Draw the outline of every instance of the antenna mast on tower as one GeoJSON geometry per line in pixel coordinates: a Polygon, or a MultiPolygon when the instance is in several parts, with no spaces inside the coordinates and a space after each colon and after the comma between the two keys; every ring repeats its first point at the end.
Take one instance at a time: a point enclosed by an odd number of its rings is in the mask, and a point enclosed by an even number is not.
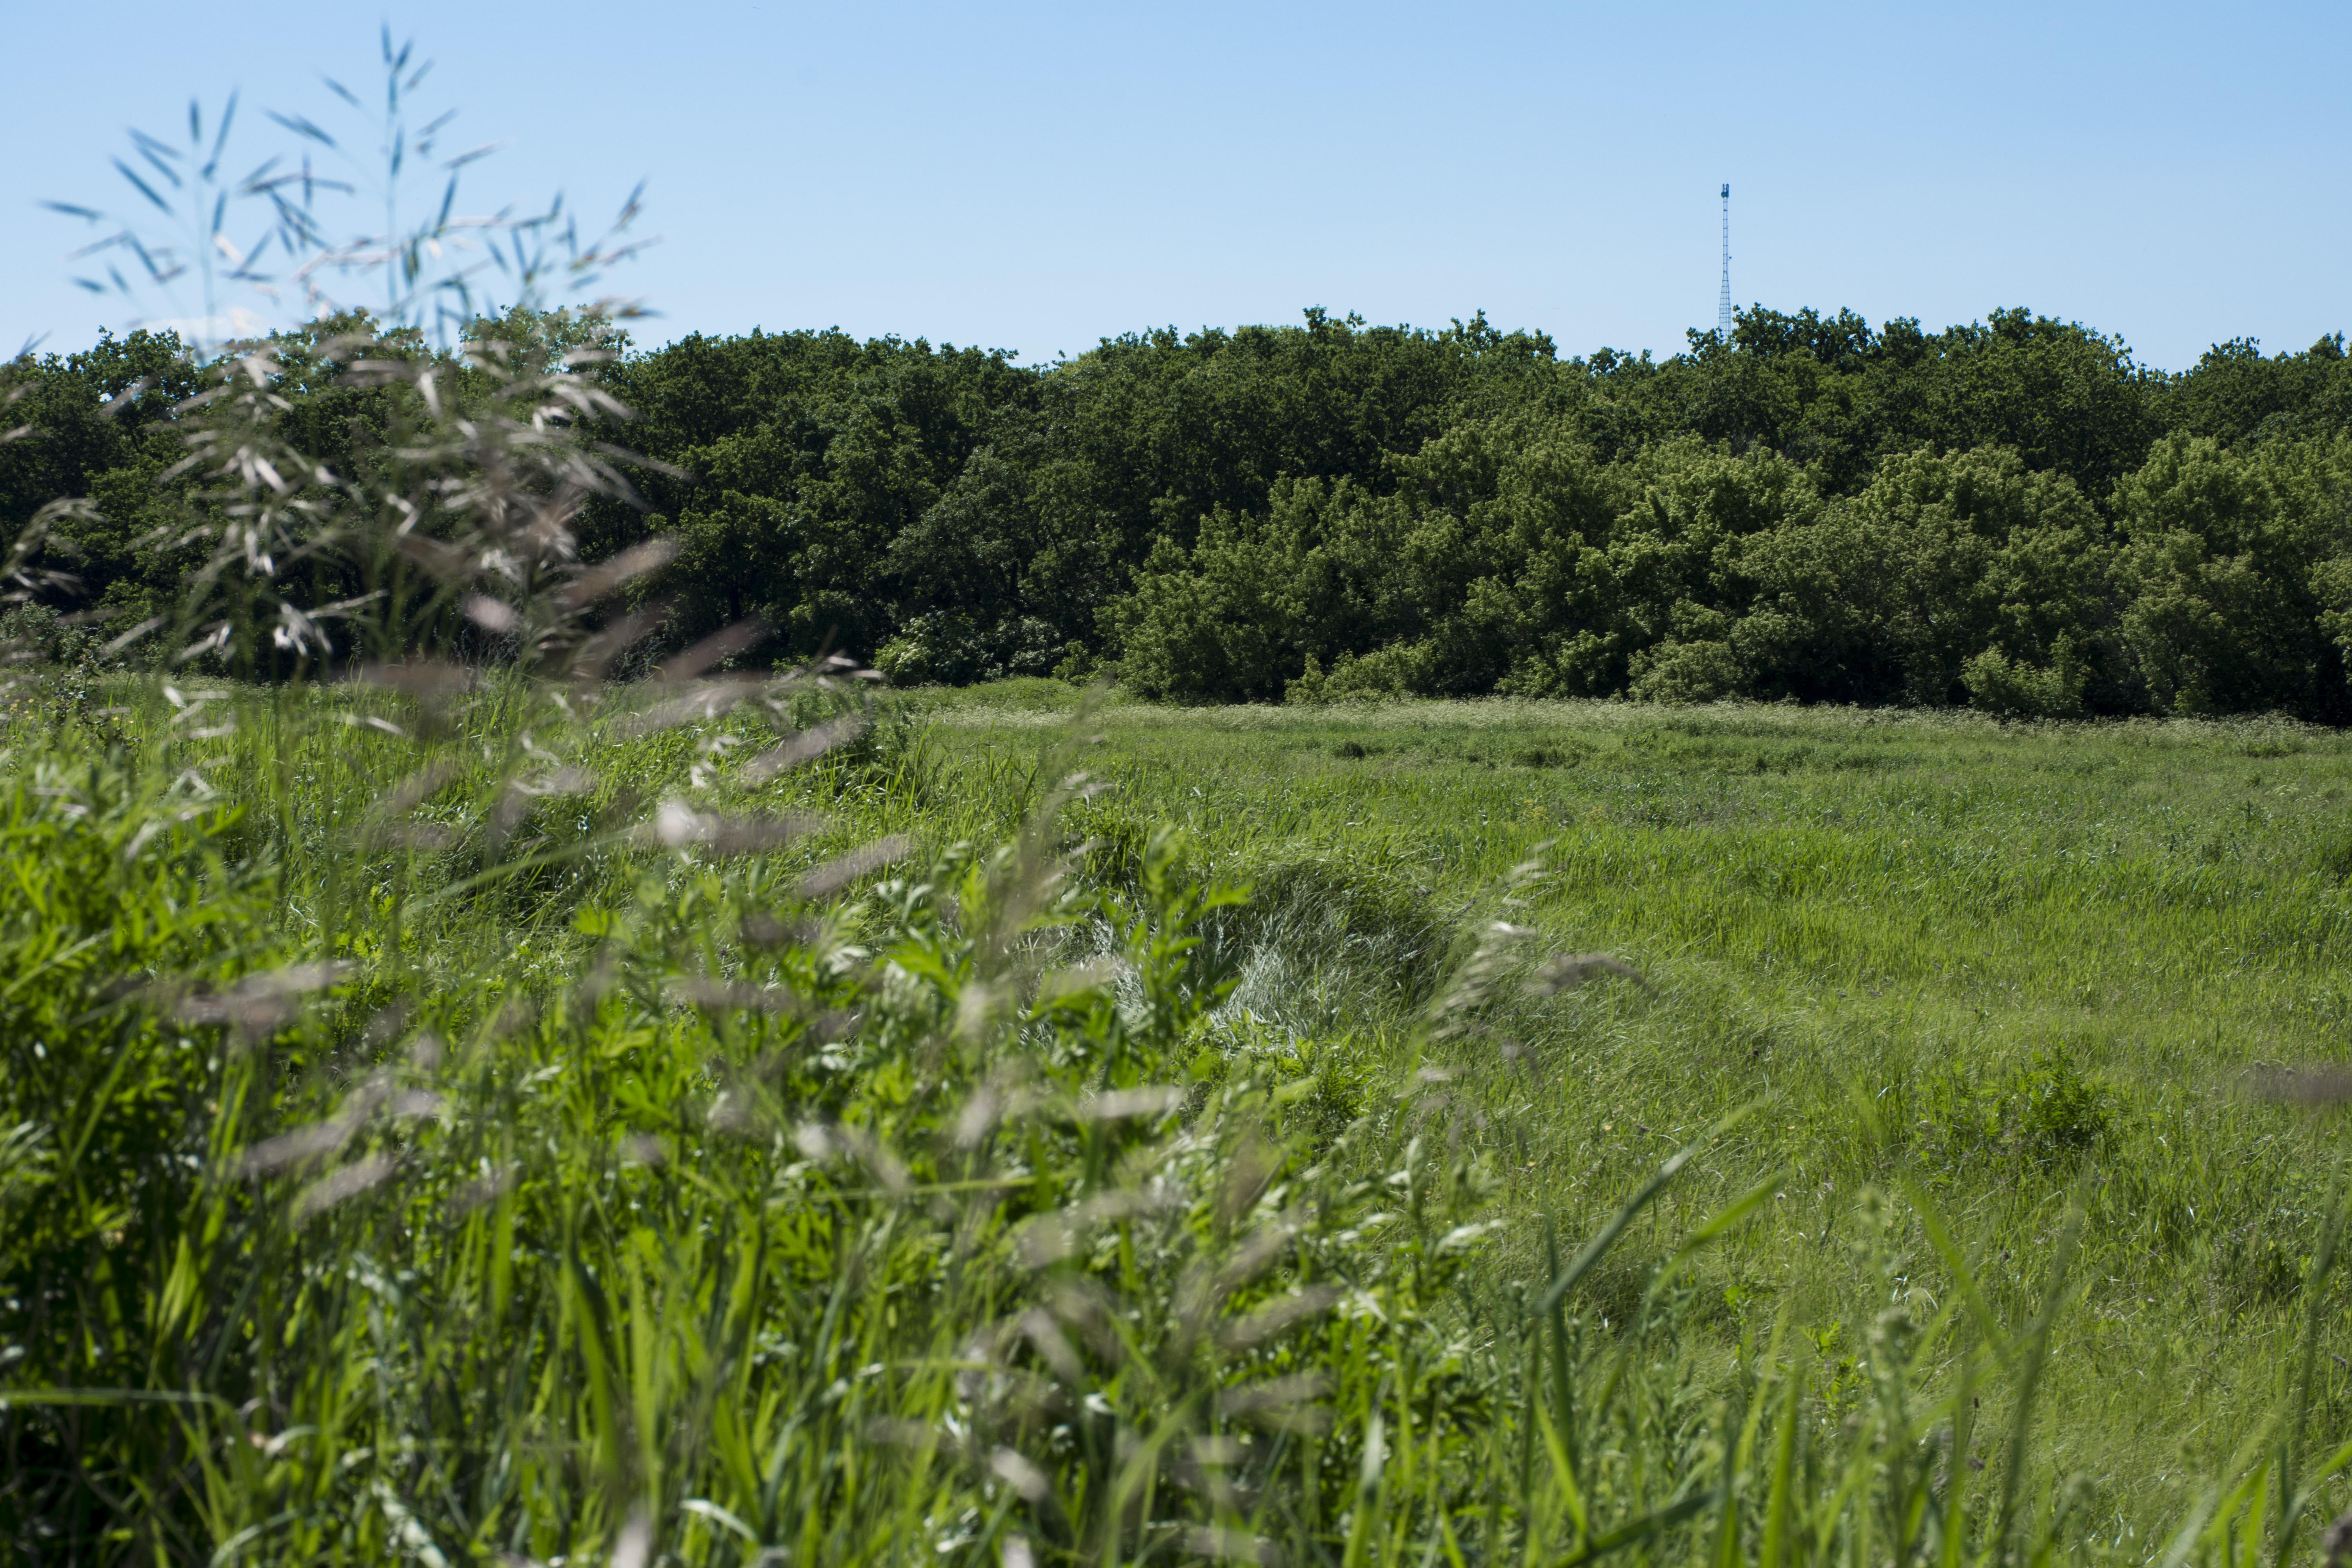
{"type": "Polygon", "coordinates": [[[1727,346],[1731,343],[1735,326],[1735,321],[1729,280],[1728,216],[1729,185],[1727,182],[1721,186],[1722,207],[1722,277],[1719,300],[1718,331],[1723,342],[1727,346]]]}

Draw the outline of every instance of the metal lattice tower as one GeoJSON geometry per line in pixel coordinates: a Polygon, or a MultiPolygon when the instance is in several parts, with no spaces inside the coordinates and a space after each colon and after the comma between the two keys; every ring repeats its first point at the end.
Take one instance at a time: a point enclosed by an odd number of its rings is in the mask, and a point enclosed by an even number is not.
{"type": "Polygon", "coordinates": [[[1722,271],[1718,319],[1718,331],[1724,343],[1727,346],[1731,343],[1735,326],[1735,318],[1729,280],[1728,214],[1729,185],[1727,182],[1721,186],[1722,207],[1722,271]]]}

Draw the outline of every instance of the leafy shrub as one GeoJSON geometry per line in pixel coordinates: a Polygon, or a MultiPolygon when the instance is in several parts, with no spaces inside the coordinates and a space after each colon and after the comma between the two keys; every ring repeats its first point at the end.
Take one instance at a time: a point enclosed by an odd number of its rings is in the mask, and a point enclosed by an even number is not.
{"type": "Polygon", "coordinates": [[[69,624],[55,607],[35,601],[11,605],[0,617],[0,655],[17,664],[69,665],[94,664],[103,641],[100,633],[87,626],[69,624]]]}
{"type": "Polygon", "coordinates": [[[1991,1075],[1955,1068],[1941,1069],[1929,1079],[1919,1100],[1923,1116],[1917,1136],[1922,1156],[1930,1164],[1949,1170],[1985,1162],[2036,1172],[2063,1171],[2097,1149],[2110,1134],[2113,1116],[2106,1091],[2063,1053],[2036,1053],[1991,1075]]]}
{"type": "Polygon", "coordinates": [[[1313,652],[1306,656],[1302,674],[1286,684],[1284,700],[1290,704],[1326,705],[1338,702],[1391,700],[1404,697],[1416,689],[1416,679],[1427,658],[1427,649],[1420,645],[1400,645],[1359,657],[1342,650],[1327,671],[1313,652]]]}
{"type": "Polygon", "coordinates": [[[2225,450],[2210,440],[2175,435],[2156,445],[2146,464],[2118,488],[2117,507],[2125,543],[2119,567],[2128,601],[2121,617],[2124,637],[2154,700],[2163,710],[2189,715],[2287,710],[2336,723],[2352,712],[2342,646],[2331,637],[2327,599],[2351,544],[2343,529],[2343,498],[2352,480],[2352,446],[2341,440],[2225,450]]]}
{"type": "Polygon", "coordinates": [[[2046,669],[2011,660],[1997,648],[1989,648],[1970,658],[1962,667],[1962,679],[1969,690],[1972,706],[2004,717],[2047,719],[2076,719],[2083,714],[2084,671],[2074,656],[2071,642],[2062,638],[2057,665],[2046,669]]]}
{"type": "Polygon", "coordinates": [[[124,733],[105,710],[102,682],[110,667],[101,635],[93,627],[69,619],[47,604],[21,596],[0,614],[0,711],[17,718],[36,715],[51,724],[75,723],[121,742],[124,733]]]}
{"type": "Polygon", "coordinates": [[[1747,677],[1733,648],[1722,642],[1667,642],[1634,657],[1630,694],[1644,700],[1675,704],[1709,702],[1744,694],[1747,677]]]}
{"type": "Polygon", "coordinates": [[[1293,630],[1274,598],[1288,587],[1272,544],[1255,537],[1246,523],[1221,515],[1205,521],[1198,547],[1191,555],[1163,541],[1138,575],[1133,594],[1105,612],[1107,628],[1118,652],[1123,682],[1142,696],[1188,701],[1277,700],[1297,668],[1293,630]]]}
{"type": "Polygon", "coordinates": [[[964,612],[942,611],[914,616],[874,655],[874,667],[898,686],[964,685],[1006,679],[1055,674],[1085,678],[1071,662],[1071,648],[1048,625],[1031,616],[986,626],[964,612]]]}

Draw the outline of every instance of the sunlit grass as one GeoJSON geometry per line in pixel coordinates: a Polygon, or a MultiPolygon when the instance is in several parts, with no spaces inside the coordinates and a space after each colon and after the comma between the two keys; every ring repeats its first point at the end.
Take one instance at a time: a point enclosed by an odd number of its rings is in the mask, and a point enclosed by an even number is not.
{"type": "MultiPolygon", "coordinates": [[[[1789,1179],[1756,1227],[1710,1264],[1725,1342],[1788,1300],[1842,1330],[1839,1364],[1882,1307],[1851,1250],[1862,1190],[1914,1179],[1937,1194],[1981,1258],[1987,1292],[2021,1310],[2034,1291],[2072,1179],[2092,1173],[2084,1301],[2057,1330],[2042,1438],[2120,1524],[2160,1518],[2219,1468],[2276,1394],[2303,1309],[2296,1289],[2342,1150],[2334,1120],[2251,1096],[2248,1068],[2342,1060],[2352,1005],[2351,738],[2273,721],[2004,727],[1974,715],[1728,706],[1677,710],[1614,704],[1477,702],[1311,710],[1117,708],[1090,715],[1088,764],[1120,787],[1086,811],[1181,821],[1220,863],[1262,880],[1294,864],[1340,865],[1383,892],[1356,902],[1371,916],[1423,903],[1451,922],[1492,910],[1496,879],[1530,858],[1547,872],[1511,913],[1554,946],[1606,947],[1642,966],[1654,988],[1592,987],[1518,1021],[1533,1066],[1520,1072],[1481,1047],[1460,1057],[1527,1148],[1512,1177],[1518,1268],[1530,1272],[1538,1216],[1587,1224],[1655,1158],[1731,1106],[1769,1097],[1738,1154],[1696,1171],[1685,1196],[1697,1214],[1777,1166],[1789,1179]],[[2084,1142],[2052,1157],[2009,1147],[2056,1065],[2085,1084],[2084,1142]],[[1952,1132],[1966,1114],[1990,1116],[1992,1131],[1952,1132]]],[[[1338,1019],[1403,1016],[1406,972],[1318,954],[1306,931],[1279,986],[1255,986],[1248,1000],[1270,1020],[1313,1032],[1338,1019]]],[[[943,752],[972,770],[1034,742],[1031,710],[993,711],[970,695],[940,711],[943,752]]],[[[2332,1345],[2317,1394],[2336,1430],[2352,1426],[2352,1378],[2332,1345]]]]}
{"type": "MultiPolygon", "coordinates": [[[[2340,1157],[2323,1115],[2256,1094],[2248,1068],[2341,1057],[2349,743],[2280,723],[2004,728],[1968,716],[1526,702],[1184,710],[1095,700],[1050,683],[887,700],[866,736],[764,779],[745,760],[822,714],[804,704],[646,730],[647,698],[581,703],[498,677],[438,711],[383,690],[117,680],[62,726],[37,703],[5,728],[18,844],[118,823],[84,889],[104,910],[145,813],[208,813],[171,854],[174,909],[238,899],[233,942],[187,930],[232,1020],[237,972],[331,957],[352,965],[324,1005],[229,1029],[288,1029],[268,1057],[215,1047],[189,1134],[225,1169],[305,1127],[350,1128],[340,1153],[261,1183],[186,1185],[187,1208],[126,1223],[87,1210],[76,1248],[146,1237],[157,1300],[188,1300],[187,1270],[260,1311],[119,1331],[75,1383],[121,1382],[135,1353],[190,1415],[105,1416],[105,1387],[58,1405],[60,1368],[12,1368],[10,1387],[144,1476],[179,1534],[127,1530],[120,1549],[196,1562],[235,1537],[253,1561],[373,1561],[390,1549],[595,1557],[641,1541],[692,1563],[752,1563],[761,1546],[856,1561],[1241,1556],[1298,1561],[1570,1560],[1603,1542],[1648,1560],[1995,1560],[2010,1550],[2143,1562],[2191,1521],[2200,1559],[2277,1548],[2279,1466],[2310,1478],[2352,1422],[2335,1284],[2312,1293],[2340,1157]],[[1208,1363],[1181,1322],[1261,1135],[1287,1152],[1254,1225],[1318,1216],[1246,1314],[1338,1285],[1355,1304],[1208,1363]],[[1029,896],[962,872],[1060,795],[1072,883],[1197,922],[1194,957],[1160,969],[1101,915],[1004,946],[979,910],[1029,896]],[[1118,1156],[1030,1130],[963,1156],[946,1131],[1022,1082],[1091,1094],[1129,1018],[1166,1016],[1128,1073],[1186,1087],[1184,1113],[1118,1156]],[[782,848],[716,862],[647,839],[664,805],[713,820],[807,822],[782,848]],[[908,879],[881,900],[794,891],[811,868],[903,835],[908,879]],[[1021,1266],[1023,1225],[1058,1215],[1130,1215],[1042,1276],[1021,1266]],[[1642,973],[1530,993],[1549,952],[1612,953],[1642,973]],[[1123,1013],[1056,1014],[1052,966],[1108,984],[1123,1013]],[[1194,1201],[1163,1225],[1136,1183],[1183,1168],[1194,1201]],[[1169,913],[1195,879],[1251,888],[1248,904],[1169,913]],[[1117,1349],[1070,1289],[1124,1303],[1117,1349]],[[1096,1435],[1050,1413],[1082,1394],[1108,1412],[1096,1435]],[[945,1292],[906,1293],[973,1247],[945,1292]],[[876,991],[874,954],[921,984],[876,991]]],[[[100,964],[49,984],[53,1021],[123,989],[100,964]]],[[[173,1029],[131,1012],[123,1049],[176,1073],[173,1029]]],[[[15,1416],[22,1500],[53,1460],[15,1416]]],[[[138,960],[175,996],[166,947],[138,960]]]]}

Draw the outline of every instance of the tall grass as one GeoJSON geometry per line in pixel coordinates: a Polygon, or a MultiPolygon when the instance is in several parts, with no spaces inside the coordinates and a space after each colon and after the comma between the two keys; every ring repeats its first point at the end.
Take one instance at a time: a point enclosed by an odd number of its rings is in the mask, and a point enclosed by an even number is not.
{"type": "MultiPolygon", "coordinates": [[[[1877,1310],[1842,1328],[1792,1289],[1744,1311],[1706,1262],[1786,1204],[1785,1166],[1699,1209],[1675,1198],[1700,1173],[1773,1152],[1787,1094],[1711,1128],[1580,1229],[1530,1220],[1518,1169],[1548,1142],[1528,1091],[1562,1044],[1552,1008],[1643,992],[1492,917],[1540,912],[1549,883],[1534,865],[1474,910],[1386,892],[1361,863],[1291,861],[1256,903],[1201,880],[1204,851],[1165,831],[1078,845],[1067,753],[968,773],[920,736],[819,751],[862,721],[862,700],[797,670],[724,717],[656,730],[677,689],[617,692],[572,721],[498,674],[438,706],[358,685],[274,690],[115,678],[110,716],[35,708],[8,731],[9,963],[7,1528],[27,1561],[259,1561],[1058,1559],[1837,1561],[2293,1556],[2312,1484],[2340,1470],[2316,1396],[2340,1201],[2297,1275],[2301,1332],[2273,1415],[2246,1423],[2166,1537],[2125,1531],[2037,1435],[2052,1348],[2086,1289],[2084,1239],[2135,1205],[2093,1160],[2000,1226],[1941,1217],[1938,1172],[1972,1156],[1906,1143],[1903,1116],[1866,1100],[1816,1137],[1916,1174],[1864,1195],[1848,1233],[1877,1310]],[[1346,981],[1317,1029],[1244,1005],[1271,964],[1346,981]],[[2006,1234],[2041,1257],[2031,1279],[1968,1254],[1963,1235],[2006,1234]],[[930,823],[920,854],[856,853],[865,832],[930,823]],[[1003,848],[967,835],[1013,815],[1003,848]]],[[[1987,1139],[2011,1135],[1999,1096],[2069,1093],[2031,1082],[1979,1093],[1987,1139]]]]}
{"type": "MultiPolygon", "coordinates": [[[[1834,1342],[1805,1352],[1825,1372],[1856,1354],[1858,1332],[1883,1303],[1851,1252],[1863,1194],[1923,1184],[1981,1263],[1980,1286],[2006,1315],[2030,1311],[2073,1178],[2090,1166],[2080,1306],[2060,1321],[2037,1441],[2109,1539],[2179,1513],[2276,1400],[2304,1324],[2304,1285],[2341,1155],[2340,1129],[2323,1110],[2264,1098],[2265,1065],[2341,1059],[2343,885],[2334,870],[2347,754],[2341,736],[2278,724],[2006,727],[1963,716],[1578,704],[1414,704],[1332,712],[1119,709],[1096,717],[1096,766],[1121,787],[1085,811],[1184,821],[1213,861],[1269,882],[1301,866],[1347,892],[1349,944],[1404,948],[1421,922],[1495,913],[1495,882],[1532,855],[1549,869],[1507,916],[1564,945],[1603,940],[1645,970],[1651,988],[1592,987],[1516,1012],[1498,1031],[1530,1053],[1505,1080],[1487,1078],[1501,1046],[1449,1047],[1525,1131],[1503,1201],[1517,1220],[1502,1268],[1533,1270],[1526,1237],[1546,1213],[1595,1224],[1647,1163],[1727,1109],[1768,1093],[1773,1104],[1727,1157],[1686,1172],[1668,1203],[1694,1213],[1730,1200],[1774,1168],[1790,1173],[1774,1202],[1705,1265],[1712,1332],[1730,1337],[1788,1298],[1834,1342]]],[[[1337,995],[1352,1021],[1395,1017],[1396,965],[1358,966],[1305,929],[1249,1005],[1271,1026],[1315,1036],[1337,995]]],[[[1028,732],[976,692],[940,710],[950,759],[1028,732]]],[[[2314,1417],[2340,1435],[2349,1392],[2340,1318],[2329,1308],[2314,1417]]],[[[1941,1276],[1916,1224],[1907,1240],[1918,1277],[1941,1276]]]]}

